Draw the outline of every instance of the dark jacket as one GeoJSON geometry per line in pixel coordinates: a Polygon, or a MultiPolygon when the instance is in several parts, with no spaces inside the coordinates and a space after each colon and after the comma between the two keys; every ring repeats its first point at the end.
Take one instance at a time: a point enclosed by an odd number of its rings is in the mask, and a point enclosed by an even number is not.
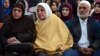
{"type": "Polygon", "coordinates": [[[33,20],[34,19],[32,19],[27,16],[23,16],[21,19],[15,20],[11,18],[5,22],[1,32],[0,35],[1,40],[4,45],[7,44],[7,39],[11,37],[16,37],[17,39],[23,43],[27,42],[31,42],[30,43],[34,42],[36,38],[35,39],[36,35],[36,31],[35,26],[33,20]]]}
{"type": "MultiPolygon", "coordinates": [[[[89,47],[96,49],[100,48],[100,26],[96,20],[91,18],[92,17],[89,17],[87,22],[87,26],[88,30],[87,28],[88,32],[87,30],[88,34],[88,38],[90,42],[90,46],[89,47]]],[[[73,49],[74,48],[79,48],[78,44],[77,44],[81,37],[81,28],[80,23],[78,17],[77,19],[73,19],[67,22],[66,23],[66,24],[68,27],[73,37],[74,41],[73,49]]],[[[83,27],[84,27],[84,26],[83,25],[83,27]]]]}
{"type": "Polygon", "coordinates": [[[0,0],[0,22],[2,22],[4,17],[4,11],[2,3],[2,0],[0,0]]]}

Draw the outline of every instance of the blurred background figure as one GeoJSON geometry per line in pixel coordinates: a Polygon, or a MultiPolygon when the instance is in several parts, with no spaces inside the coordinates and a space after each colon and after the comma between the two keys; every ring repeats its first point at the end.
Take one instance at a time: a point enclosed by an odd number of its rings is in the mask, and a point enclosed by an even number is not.
{"type": "Polygon", "coordinates": [[[62,22],[63,21],[65,22],[73,18],[73,13],[72,15],[73,11],[71,4],[67,2],[66,2],[62,4],[59,10],[60,10],[62,22]]]}
{"type": "Polygon", "coordinates": [[[100,22],[100,0],[96,0],[98,1],[95,1],[94,10],[93,14],[91,16],[95,19],[100,22]]]}
{"type": "Polygon", "coordinates": [[[10,0],[2,0],[2,3],[4,11],[4,18],[3,22],[7,22],[5,21],[8,20],[10,16],[12,8],[11,10],[11,4],[10,0]]]}
{"type": "Polygon", "coordinates": [[[27,0],[28,2],[29,7],[28,11],[33,13],[34,12],[36,11],[36,8],[35,8],[38,3],[43,2],[42,0],[27,0]]]}
{"type": "Polygon", "coordinates": [[[72,13],[74,18],[77,18],[77,7],[78,5],[77,0],[62,0],[61,3],[65,2],[63,3],[67,2],[71,4],[73,9],[74,9],[73,13],[72,13]]]}
{"type": "Polygon", "coordinates": [[[52,0],[50,2],[50,7],[53,13],[59,17],[60,17],[60,13],[58,11],[57,5],[58,7],[58,5],[56,1],[52,0]]]}
{"type": "Polygon", "coordinates": [[[10,2],[10,0],[3,0],[4,12],[5,16],[10,15],[11,11],[10,2]]]}

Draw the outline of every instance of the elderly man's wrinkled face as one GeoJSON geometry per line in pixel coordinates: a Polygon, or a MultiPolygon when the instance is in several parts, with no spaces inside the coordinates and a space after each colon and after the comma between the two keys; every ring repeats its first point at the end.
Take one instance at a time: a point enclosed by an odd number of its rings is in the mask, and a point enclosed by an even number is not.
{"type": "Polygon", "coordinates": [[[89,16],[90,12],[90,8],[89,5],[88,5],[84,3],[83,3],[79,5],[77,9],[77,13],[80,18],[84,20],[85,19],[89,16]]]}

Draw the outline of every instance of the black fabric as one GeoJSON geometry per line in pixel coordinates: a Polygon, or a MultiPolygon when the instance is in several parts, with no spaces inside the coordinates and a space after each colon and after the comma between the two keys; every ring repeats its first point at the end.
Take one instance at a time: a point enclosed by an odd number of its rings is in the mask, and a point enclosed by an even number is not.
{"type": "MultiPolygon", "coordinates": [[[[14,18],[12,21],[12,18],[6,21],[3,26],[0,34],[0,40],[2,44],[2,49],[5,50],[5,46],[8,45],[7,40],[8,39],[12,37],[16,37],[16,39],[17,39],[22,43],[34,43],[36,38],[36,31],[33,19],[30,18],[26,16],[23,16],[22,18],[18,20],[14,20],[14,18]]],[[[24,47],[20,45],[21,46],[17,45],[18,46],[23,49],[24,49],[24,47]]],[[[25,47],[25,49],[26,49],[26,48],[25,47]]],[[[28,49],[28,48],[27,47],[27,49],[28,49]]],[[[32,49],[31,48],[31,50],[32,50],[32,49]]],[[[4,50],[4,52],[5,52],[5,51],[4,50]]]]}
{"type": "Polygon", "coordinates": [[[2,56],[35,56],[34,53],[30,53],[26,54],[28,53],[24,54],[20,54],[12,52],[7,52],[2,56]]]}
{"type": "Polygon", "coordinates": [[[44,51],[40,51],[35,54],[37,56],[48,56],[48,53],[44,51]]]}
{"type": "Polygon", "coordinates": [[[77,7],[78,5],[76,0],[66,0],[72,5],[73,11],[74,9],[73,13],[73,17],[76,18],[77,18],[77,7]]]}
{"type": "Polygon", "coordinates": [[[32,48],[33,48],[30,44],[22,43],[24,44],[20,43],[22,44],[14,44],[5,46],[5,51],[10,52],[14,52],[23,53],[27,53],[32,52],[32,48]]]}
{"type": "Polygon", "coordinates": [[[55,54],[53,55],[55,56],[64,56],[61,54],[57,53],[55,54]]]}
{"type": "Polygon", "coordinates": [[[18,1],[16,0],[10,0],[11,7],[12,9],[12,6],[18,1]]]}
{"type": "Polygon", "coordinates": [[[2,28],[2,30],[0,34],[0,37],[2,37],[2,38],[0,38],[2,42],[4,45],[7,44],[7,39],[11,37],[15,37],[18,38],[19,41],[24,42],[24,41],[27,41],[27,42],[29,41],[29,42],[33,42],[34,43],[36,38],[36,29],[35,29],[35,26],[33,20],[28,17],[25,16],[19,20],[12,20],[11,19],[7,21],[2,28]],[[23,38],[21,37],[21,38],[17,37],[17,35],[19,35],[23,33],[23,36],[25,36],[23,38]],[[32,38],[31,37],[26,37],[26,35],[28,36],[28,35],[32,35],[33,37],[32,38]],[[24,38],[25,37],[25,38],[24,38]],[[29,40],[30,40],[30,41],[29,40]]]}
{"type": "Polygon", "coordinates": [[[33,34],[25,33],[18,33],[16,37],[17,39],[21,39],[19,40],[24,43],[24,42],[28,42],[32,41],[33,37],[34,37],[33,34]]]}

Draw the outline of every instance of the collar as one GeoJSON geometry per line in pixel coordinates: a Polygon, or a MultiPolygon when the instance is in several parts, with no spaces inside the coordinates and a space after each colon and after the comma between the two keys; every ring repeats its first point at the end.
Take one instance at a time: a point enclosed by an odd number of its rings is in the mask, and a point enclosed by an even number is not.
{"type": "Polygon", "coordinates": [[[84,23],[82,22],[87,23],[88,18],[87,18],[84,20],[83,21],[80,17],[79,19],[80,23],[84,23]]]}

